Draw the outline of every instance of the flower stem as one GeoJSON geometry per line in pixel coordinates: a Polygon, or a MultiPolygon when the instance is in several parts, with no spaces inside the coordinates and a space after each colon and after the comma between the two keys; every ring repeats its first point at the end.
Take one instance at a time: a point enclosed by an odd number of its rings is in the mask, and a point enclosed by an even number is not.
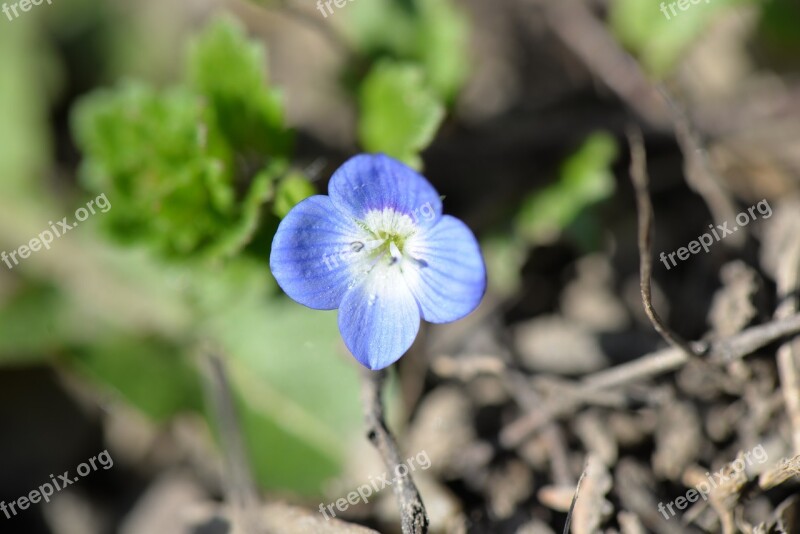
{"type": "Polygon", "coordinates": [[[242,534],[268,534],[259,524],[259,497],[252,477],[243,437],[236,410],[234,398],[222,356],[208,345],[201,347],[201,362],[204,372],[206,394],[219,427],[219,431],[225,463],[225,471],[224,482],[226,498],[232,510],[232,520],[242,534]]]}
{"type": "MultiPolygon", "coordinates": [[[[401,460],[396,443],[385,422],[382,397],[386,376],[386,370],[372,371],[364,370],[363,400],[368,438],[380,453],[389,473],[396,473],[401,460]]],[[[393,489],[400,509],[402,530],[403,534],[427,534],[429,521],[424,505],[409,472],[401,477],[397,477],[393,485],[393,489]]]]}

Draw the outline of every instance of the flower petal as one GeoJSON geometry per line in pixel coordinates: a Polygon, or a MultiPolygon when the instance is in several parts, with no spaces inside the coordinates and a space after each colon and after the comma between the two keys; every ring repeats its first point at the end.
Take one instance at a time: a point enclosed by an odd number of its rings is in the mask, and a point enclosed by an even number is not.
{"type": "Polygon", "coordinates": [[[462,221],[446,214],[434,227],[413,237],[407,244],[407,254],[418,261],[404,264],[404,272],[407,283],[419,303],[422,315],[425,320],[434,323],[444,323],[458,320],[473,311],[479,304],[486,290],[486,269],[480,249],[476,239],[468,227],[462,221]]]}
{"type": "Polygon", "coordinates": [[[273,240],[270,258],[270,267],[273,275],[282,289],[294,300],[311,308],[328,310],[337,308],[344,294],[354,278],[352,270],[359,254],[353,252],[355,243],[364,243],[365,231],[349,220],[333,207],[331,200],[327,196],[317,195],[305,199],[294,207],[281,222],[273,240]]]}
{"type": "Polygon", "coordinates": [[[419,330],[420,322],[420,310],[399,269],[383,264],[377,264],[361,283],[348,291],[341,302],[338,318],[339,328],[346,345],[350,351],[361,364],[370,369],[377,370],[389,366],[402,356],[411,346],[419,330]]]}
{"type": "Polygon", "coordinates": [[[435,224],[442,214],[441,200],[437,192],[425,178],[406,165],[385,155],[358,155],[345,162],[333,175],[328,186],[331,199],[337,208],[357,220],[363,220],[369,211],[379,211],[390,208],[410,216],[419,227],[429,227],[435,224]]]}

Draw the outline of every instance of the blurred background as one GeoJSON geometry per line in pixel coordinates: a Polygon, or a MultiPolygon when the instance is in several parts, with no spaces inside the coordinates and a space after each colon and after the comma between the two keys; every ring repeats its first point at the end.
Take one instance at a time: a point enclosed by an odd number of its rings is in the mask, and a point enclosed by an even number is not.
{"type": "Polygon", "coordinates": [[[278,532],[400,532],[398,512],[390,488],[328,521],[317,511],[385,472],[364,434],[359,368],[339,338],[335,313],[309,310],[285,298],[268,271],[270,243],[280,219],[302,198],[325,191],[331,172],[358,152],[384,152],[420,169],[444,197],[445,211],[463,219],[479,235],[489,270],[489,290],[482,306],[467,319],[451,325],[427,326],[392,375],[387,398],[391,424],[406,455],[428,454],[431,468],[413,473],[436,532],[561,533],[574,488],[588,458],[597,470],[571,528],[576,532],[716,532],[730,527],[728,513],[761,532],[800,532],[787,518],[797,509],[793,481],[744,497],[739,487],[729,505],[696,507],[687,522],[663,519],[655,504],[684,495],[694,471],[719,466],[761,443],[772,461],[795,456],[785,374],[771,346],[737,366],[686,367],[580,403],[527,429],[519,420],[540,415],[563,398],[558,387],[665,346],[644,315],[639,290],[635,200],[630,182],[627,128],[643,131],[655,215],[654,255],[671,252],[764,199],[774,211],[670,270],[654,264],[654,301],[665,321],[685,339],[722,338],[769,319],[790,289],[780,272],[796,270],[800,160],[800,6],[792,0],[717,0],[660,4],[655,0],[333,0],[220,1],[20,0],[0,13],[0,252],[18,254],[0,264],[0,500],[9,503],[107,450],[114,467],[94,471],[49,499],[0,521],[0,532],[78,534],[229,531],[231,473],[224,466],[238,450],[224,401],[229,386],[250,475],[264,504],[264,528],[278,532]],[[64,232],[44,248],[30,242],[58,229],[64,232]],[[224,362],[223,380],[213,362],[224,362]]]}

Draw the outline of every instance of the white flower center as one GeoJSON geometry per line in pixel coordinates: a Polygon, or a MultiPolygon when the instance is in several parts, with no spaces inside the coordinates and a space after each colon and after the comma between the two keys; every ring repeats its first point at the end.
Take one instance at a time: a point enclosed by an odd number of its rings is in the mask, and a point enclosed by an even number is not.
{"type": "Polygon", "coordinates": [[[374,210],[367,213],[359,225],[364,231],[364,240],[351,243],[351,249],[355,252],[362,254],[362,261],[358,262],[363,270],[368,272],[378,265],[403,267],[404,262],[411,261],[421,266],[425,263],[412,257],[408,253],[407,248],[408,240],[417,233],[418,227],[410,216],[390,208],[385,208],[381,210],[374,210]]]}

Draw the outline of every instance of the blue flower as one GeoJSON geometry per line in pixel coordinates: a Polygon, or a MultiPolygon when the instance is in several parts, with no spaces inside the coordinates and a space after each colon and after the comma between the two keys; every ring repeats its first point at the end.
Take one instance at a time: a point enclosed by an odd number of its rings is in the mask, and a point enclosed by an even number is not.
{"type": "Polygon", "coordinates": [[[338,325],[346,346],[359,362],[370,369],[383,369],[399,359],[411,346],[419,330],[421,318],[433,323],[451,322],[466,316],[478,306],[486,290],[486,270],[477,241],[466,225],[454,217],[442,214],[442,204],[438,193],[426,179],[407,166],[385,155],[358,155],[345,162],[333,175],[329,184],[329,196],[315,195],[300,202],[282,220],[272,243],[270,267],[280,287],[295,301],[311,308],[325,310],[338,309],[338,325]]]}

